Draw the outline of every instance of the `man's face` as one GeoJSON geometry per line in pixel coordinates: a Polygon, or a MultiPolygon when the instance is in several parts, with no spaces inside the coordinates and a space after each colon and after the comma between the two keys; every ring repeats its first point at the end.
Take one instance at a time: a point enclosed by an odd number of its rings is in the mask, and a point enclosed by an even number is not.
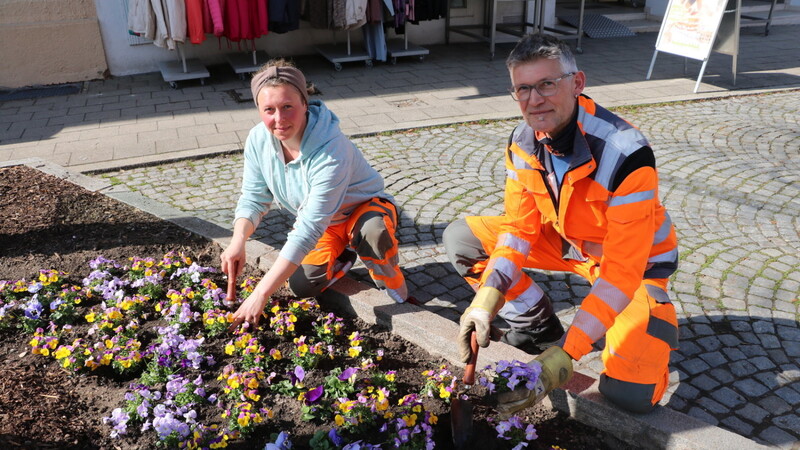
{"type": "MultiPolygon", "coordinates": [[[[567,76],[556,82],[557,86],[557,91],[554,95],[546,97],[541,96],[535,89],[530,89],[530,98],[518,101],[519,106],[523,116],[528,125],[536,131],[545,133],[549,136],[554,136],[566,126],[572,118],[576,107],[576,96],[582,92],[585,85],[585,75],[580,71],[571,76],[567,76]]],[[[532,62],[521,64],[510,70],[512,86],[517,87],[521,85],[536,86],[546,80],[555,80],[565,75],[561,67],[560,61],[556,59],[539,59],[532,62]]]]}

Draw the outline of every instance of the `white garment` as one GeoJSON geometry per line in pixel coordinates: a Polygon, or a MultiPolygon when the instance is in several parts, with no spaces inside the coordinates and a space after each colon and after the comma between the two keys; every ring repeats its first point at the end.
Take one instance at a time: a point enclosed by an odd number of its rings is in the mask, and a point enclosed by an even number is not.
{"type": "Polygon", "coordinates": [[[176,42],[184,43],[187,36],[187,24],[185,4],[185,0],[141,0],[149,2],[151,13],[155,26],[152,36],[146,36],[153,40],[154,45],[161,47],[166,47],[171,50],[176,50],[176,42]]]}
{"type": "Polygon", "coordinates": [[[175,49],[174,42],[169,41],[169,32],[165,18],[164,6],[161,0],[151,0],[151,4],[156,27],[152,39],[155,46],[162,47],[167,47],[171,49],[175,49]]]}
{"type": "Polygon", "coordinates": [[[130,0],[128,14],[128,29],[144,38],[152,40],[154,38],[156,29],[155,20],[150,0],[130,0]]]}
{"type": "Polygon", "coordinates": [[[182,43],[186,41],[187,35],[187,20],[185,0],[164,0],[165,4],[165,12],[168,20],[169,36],[172,41],[182,43]]]}
{"type": "Polygon", "coordinates": [[[366,11],[368,0],[347,0],[345,5],[346,25],[345,29],[351,30],[356,29],[362,26],[366,23],[366,11]]]}

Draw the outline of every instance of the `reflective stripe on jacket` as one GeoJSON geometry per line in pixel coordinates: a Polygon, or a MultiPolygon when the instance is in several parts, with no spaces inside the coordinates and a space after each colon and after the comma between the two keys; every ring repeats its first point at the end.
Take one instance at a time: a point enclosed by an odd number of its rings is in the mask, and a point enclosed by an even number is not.
{"type": "Polygon", "coordinates": [[[579,130],[575,135],[572,160],[560,187],[556,184],[550,154],[530,127],[523,122],[513,132],[506,151],[505,219],[497,243],[481,279],[481,284],[494,287],[505,293],[519,277],[528,253],[535,250],[541,227],[551,226],[563,237],[564,258],[593,261],[599,270],[590,292],[584,300],[567,335],[564,349],[577,360],[591,350],[591,344],[603,336],[618,314],[627,306],[644,278],[666,278],[677,269],[677,238],[668,214],[658,199],[658,179],[653,153],[646,139],[639,130],[582,94],[578,99],[577,119],[579,130]]]}

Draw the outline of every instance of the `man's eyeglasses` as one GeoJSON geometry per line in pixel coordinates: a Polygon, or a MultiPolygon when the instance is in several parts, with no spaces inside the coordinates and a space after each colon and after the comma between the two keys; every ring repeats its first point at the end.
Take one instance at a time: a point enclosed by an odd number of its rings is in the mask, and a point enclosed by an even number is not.
{"type": "Polygon", "coordinates": [[[544,80],[534,85],[521,84],[521,85],[509,88],[509,91],[513,99],[517,101],[527,101],[531,94],[532,89],[536,91],[541,97],[547,97],[555,95],[558,91],[558,82],[565,78],[566,78],[575,74],[575,72],[569,72],[556,79],[544,80]]]}

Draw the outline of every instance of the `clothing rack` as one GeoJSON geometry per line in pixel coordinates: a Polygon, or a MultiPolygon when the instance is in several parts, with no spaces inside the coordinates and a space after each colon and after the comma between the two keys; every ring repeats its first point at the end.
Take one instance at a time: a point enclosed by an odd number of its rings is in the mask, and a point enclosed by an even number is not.
{"type": "Polygon", "coordinates": [[[407,33],[403,33],[403,40],[397,39],[391,39],[386,42],[387,50],[388,55],[392,64],[396,64],[397,58],[407,56],[417,56],[421,62],[423,61],[425,56],[430,53],[428,49],[414,44],[409,44],[407,33]]]}
{"type": "MultiPolygon", "coordinates": [[[[316,47],[317,52],[319,53],[333,64],[336,71],[342,71],[342,63],[348,62],[363,61],[367,67],[372,67],[372,58],[366,50],[354,51],[351,47],[350,29],[346,31],[347,37],[346,47],[344,48],[336,44],[321,45],[316,47]]],[[[333,31],[334,41],[335,42],[335,31],[333,31]]]]}
{"type": "Polygon", "coordinates": [[[241,80],[245,79],[247,74],[255,72],[264,64],[269,60],[268,54],[264,51],[255,50],[255,43],[252,44],[254,49],[251,53],[244,52],[227,55],[227,61],[241,80]]]}
{"type": "Polygon", "coordinates": [[[499,32],[513,36],[521,37],[532,31],[545,32],[555,35],[562,39],[577,38],[576,51],[579,55],[584,52],[581,47],[584,21],[585,0],[580,0],[579,23],[578,27],[575,31],[545,26],[545,6],[546,0],[484,0],[484,10],[483,23],[468,25],[451,25],[451,8],[449,2],[445,22],[445,43],[450,44],[450,33],[456,33],[476,39],[489,44],[490,59],[494,58],[496,45],[498,41],[497,33],[499,32]],[[522,3],[524,11],[522,23],[506,24],[498,22],[498,4],[507,2],[522,3]],[[533,22],[527,22],[529,4],[533,4],[533,22]]]}
{"type": "Polygon", "coordinates": [[[198,59],[186,59],[185,55],[182,49],[182,43],[176,42],[176,49],[180,57],[179,61],[164,61],[158,63],[164,81],[169,83],[170,87],[176,90],[178,81],[183,81],[187,80],[200,79],[201,85],[204,85],[205,78],[211,77],[208,70],[198,59]]]}

